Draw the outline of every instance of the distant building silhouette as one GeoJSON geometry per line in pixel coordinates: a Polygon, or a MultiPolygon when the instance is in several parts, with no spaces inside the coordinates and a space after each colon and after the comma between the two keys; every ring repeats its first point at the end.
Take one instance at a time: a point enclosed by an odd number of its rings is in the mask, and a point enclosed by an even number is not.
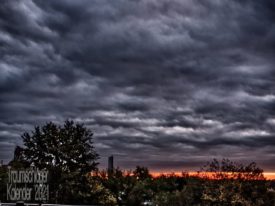
{"type": "Polygon", "coordinates": [[[109,156],[108,159],[108,173],[113,173],[114,167],[114,157],[113,156],[109,156]]]}

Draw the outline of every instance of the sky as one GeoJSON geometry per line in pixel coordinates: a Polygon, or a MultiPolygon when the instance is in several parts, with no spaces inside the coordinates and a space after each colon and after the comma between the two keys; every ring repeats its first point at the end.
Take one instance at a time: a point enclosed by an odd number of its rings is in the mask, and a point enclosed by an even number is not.
{"type": "Polygon", "coordinates": [[[41,125],[51,121],[60,125],[67,119],[82,123],[94,132],[94,146],[101,157],[100,168],[106,167],[107,157],[114,154],[115,166],[126,169],[141,165],[155,171],[169,171],[196,170],[214,158],[225,158],[244,163],[254,161],[266,171],[275,171],[275,0],[117,0],[113,1],[101,0],[47,0],[2,0],[0,6],[0,158],[6,162],[11,160],[16,145],[22,145],[21,136],[24,131],[31,131],[35,125],[41,125]]]}

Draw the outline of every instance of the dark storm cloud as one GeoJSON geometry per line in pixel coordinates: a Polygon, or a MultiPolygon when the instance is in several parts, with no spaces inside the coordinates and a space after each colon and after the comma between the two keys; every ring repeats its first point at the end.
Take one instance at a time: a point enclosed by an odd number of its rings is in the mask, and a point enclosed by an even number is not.
{"type": "Polygon", "coordinates": [[[120,167],[129,168],[137,164],[149,166],[153,169],[197,169],[206,161],[215,157],[228,157],[235,160],[244,161],[255,160],[267,170],[274,170],[275,124],[275,64],[273,56],[275,51],[275,6],[272,0],[257,1],[181,0],[155,0],[107,1],[103,0],[89,1],[54,1],[4,0],[0,6],[0,154],[6,162],[11,159],[14,146],[21,143],[20,134],[25,131],[29,131],[36,125],[51,121],[59,123],[69,118],[83,123],[94,131],[96,148],[102,157],[102,164],[108,155],[114,154],[120,167]]]}

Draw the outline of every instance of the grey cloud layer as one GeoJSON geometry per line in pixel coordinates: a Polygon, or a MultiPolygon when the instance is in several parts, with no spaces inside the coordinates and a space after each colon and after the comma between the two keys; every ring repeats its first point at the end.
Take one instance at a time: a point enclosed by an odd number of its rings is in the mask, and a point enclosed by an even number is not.
{"type": "Polygon", "coordinates": [[[29,131],[35,125],[51,121],[61,123],[67,118],[82,122],[94,131],[96,147],[105,163],[107,155],[114,154],[120,167],[129,168],[139,164],[149,166],[153,169],[167,168],[178,169],[195,169],[201,167],[202,163],[214,157],[226,157],[242,161],[256,161],[267,170],[274,170],[275,152],[275,72],[274,63],[275,41],[275,3],[271,0],[256,1],[182,0],[167,1],[163,0],[97,1],[41,1],[13,1],[3,0],[0,7],[0,157],[6,161],[10,160],[14,146],[21,143],[20,135],[24,131],[29,131]]]}

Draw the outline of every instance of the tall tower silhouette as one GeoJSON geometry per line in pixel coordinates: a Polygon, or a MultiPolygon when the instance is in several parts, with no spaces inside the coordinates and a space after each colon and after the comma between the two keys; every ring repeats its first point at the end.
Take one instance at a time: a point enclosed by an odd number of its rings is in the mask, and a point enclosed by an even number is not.
{"type": "Polygon", "coordinates": [[[114,157],[113,156],[109,156],[108,159],[108,171],[109,175],[111,173],[113,173],[114,167],[113,163],[114,165],[114,157]]]}

